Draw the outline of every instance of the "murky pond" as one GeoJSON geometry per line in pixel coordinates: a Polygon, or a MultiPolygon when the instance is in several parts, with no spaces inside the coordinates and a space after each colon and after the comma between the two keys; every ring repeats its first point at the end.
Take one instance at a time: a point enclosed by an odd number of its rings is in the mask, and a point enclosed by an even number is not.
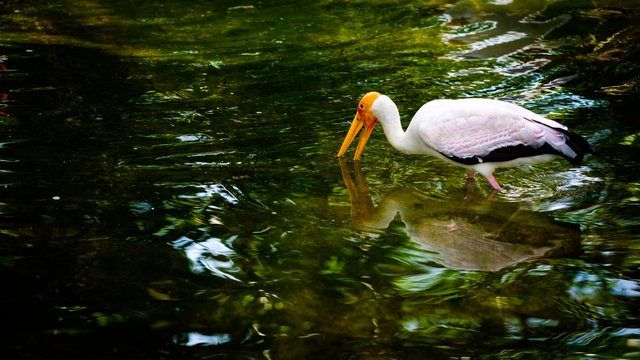
{"type": "Polygon", "coordinates": [[[2,327],[1,354],[24,359],[77,358],[109,359],[140,358],[358,359],[489,358],[640,358],[640,204],[638,100],[640,72],[640,7],[633,1],[314,1],[62,1],[51,3],[35,1],[0,1],[0,266],[2,327]],[[467,185],[464,171],[433,158],[403,155],[393,149],[377,128],[361,161],[335,158],[361,96],[372,89],[389,95],[398,104],[405,126],[422,103],[435,98],[489,97],[514,102],[563,123],[595,145],[599,152],[576,167],[561,161],[497,171],[505,191],[494,195],[484,178],[467,185]]]}

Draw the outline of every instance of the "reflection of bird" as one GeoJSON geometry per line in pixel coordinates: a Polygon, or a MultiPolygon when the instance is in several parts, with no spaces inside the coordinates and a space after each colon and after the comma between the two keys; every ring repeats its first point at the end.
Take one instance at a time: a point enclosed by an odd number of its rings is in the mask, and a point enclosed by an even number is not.
{"type": "Polygon", "coordinates": [[[594,149],[584,138],[567,130],[565,126],[536,114],[517,105],[497,100],[481,99],[435,100],[424,104],[415,115],[405,132],[402,128],[397,107],[389,97],[371,91],[360,100],[352,125],[338,153],[339,157],[343,155],[359,131],[363,129],[353,160],[358,160],[375,125],[379,120],[390,144],[405,154],[424,154],[438,157],[454,164],[468,169],[470,179],[476,171],[485,176],[495,190],[500,190],[500,186],[492,174],[496,168],[518,166],[524,164],[545,162],[561,157],[573,164],[579,164],[586,153],[595,153],[594,149]]]}
{"type": "Polygon", "coordinates": [[[423,255],[425,260],[429,260],[450,269],[482,271],[496,271],[521,262],[547,256],[567,256],[579,252],[580,244],[580,231],[577,225],[559,222],[544,214],[522,209],[519,204],[512,203],[453,201],[431,198],[414,189],[404,187],[393,189],[382,196],[378,202],[378,206],[374,206],[366,183],[357,162],[355,166],[355,180],[351,177],[344,161],[340,160],[341,173],[348,191],[351,204],[351,216],[353,224],[357,227],[364,230],[387,229],[398,215],[409,238],[426,251],[423,255]]]}

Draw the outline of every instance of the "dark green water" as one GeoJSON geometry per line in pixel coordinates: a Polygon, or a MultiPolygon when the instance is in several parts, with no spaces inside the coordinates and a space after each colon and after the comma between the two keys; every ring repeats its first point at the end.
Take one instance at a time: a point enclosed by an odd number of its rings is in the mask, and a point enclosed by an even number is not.
{"type": "Polygon", "coordinates": [[[450,4],[442,1],[272,1],[55,1],[0,1],[0,310],[3,332],[0,353],[4,358],[173,359],[177,358],[318,359],[491,359],[640,359],[640,204],[638,99],[640,76],[640,7],[633,1],[462,1],[450,4]],[[600,152],[577,167],[561,162],[497,171],[496,176],[506,191],[489,200],[490,187],[482,178],[469,190],[462,170],[433,159],[400,155],[387,144],[380,128],[375,131],[360,162],[335,158],[361,95],[373,89],[392,96],[400,108],[405,126],[420,105],[433,98],[490,97],[515,102],[561,122],[587,138],[600,152]]]}

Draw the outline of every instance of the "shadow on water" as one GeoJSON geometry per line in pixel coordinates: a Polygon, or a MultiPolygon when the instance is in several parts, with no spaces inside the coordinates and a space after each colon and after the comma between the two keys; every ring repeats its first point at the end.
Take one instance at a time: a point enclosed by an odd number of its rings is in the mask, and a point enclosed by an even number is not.
{"type": "Polygon", "coordinates": [[[66,46],[29,46],[14,46],[6,64],[9,71],[2,83],[11,95],[9,116],[4,118],[2,132],[5,142],[0,150],[3,161],[2,182],[2,269],[10,275],[3,278],[8,290],[4,292],[2,310],[5,329],[12,329],[2,341],[4,353],[13,358],[41,358],[51,352],[81,356],[116,348],[101,341],[99,337],[107,337],[116,342],[130,337],[146,342],[140,327],[148,329],[139,310],[148,300],[148,295],[138,292],[142,283],[157,281],[154,272],[187,265],[181,257],[165,257],[163,248],[141,243],[125,242],[139,230],[128,219],[128,201],[137,182],[134,176],[119,165],[124,154],[130,150],[122,144],[128,135],[119,115],[124,101],[137,87],[132,83],[122,86],[131,72],[129,66],[102,52],[66,46]],[[153,263],[141,263],[134,254],[143,254],[155,259],[153,263]],[[115,324],[117,329],[103,330],[102,324],[115,324]],[[84,339],[73,346],[75,339],[84,339]]]}

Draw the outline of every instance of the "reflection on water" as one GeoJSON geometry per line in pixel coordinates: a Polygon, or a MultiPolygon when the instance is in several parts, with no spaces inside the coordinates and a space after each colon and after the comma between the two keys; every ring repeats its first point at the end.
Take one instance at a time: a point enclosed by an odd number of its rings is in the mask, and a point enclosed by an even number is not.
{"type": "Polygon", "coordinates": [[[222,334],[206,335],[199,333],[195,332],[191,332],[176,340],[177,343],[182,344],[186,346],[210,345],[211,346],[220,345],[231,341],[231,336],[228,334],[222,334]]]}
{"type": "Polygon", "coordinates": [[[398,214],[406,229],[407,235],[428,253],[424,258],[450,269],[486,271],[496,271],[523,261],[530,260],[550,255],[578,255],[580,248],[580,231],[576,225],[560,223],[543,214],[524,209],[525,204],[492,202],[478,199],[473,200],[451,201],[430,198],[423,193],[408,187],[397,187],[386,193],[379,199],[377,208],[373,206],[366,183],[360,169],[359,162],[355,162],[355,182],[351,177],[344,161],[340,159],[341,172],[351,200],[351,214],[354,223],[367,229],[386,229],[398,214]]]}
{"type": "Polygon", "coordinates": [[[230,273],[232,273],[240,271],[234,265],[232,258],[235,254],[232,248],[227,245],[233,243],[234,237],[223,242],[221,239],[213,238],[203,241],[197,242],[184,236],[171,243],[175,248],[184,252],[186,256],[191,262],[191,271],[198,273],[209,271],[212,275],[236,281],[241,281],[230,273]]]}
{"type": "MultiPolygon", "coordinates": [[[[517,52],[523,52],[528,51],[533,52],[540,51],[549,52],[551,42],[543,42],[543,38],[553,30],[567,23],[571,17],[567,14],[563,14],[548,20],[540,21],[520,17],[521,14],[500,13],[494,14],[489,13],[484,15],[475,15],[480,19],[474,19],[474,22],[453,27],[454,33],[445,35],[445,40],[455,43],[465,44],[465,50],[452,56],[458,57],[482,59],[512,56],[517,52]]],[[[511,75],[523,74],[540,68],[552,60],[546,59],[539,59],[535,61],[531,61],[521,65],[522,72],[513,71],[511,75]],[[532,66],[539,61],[539,67],[532,66]]],[[[559,47],[559,43],[553,47],[559,47]]]]}

